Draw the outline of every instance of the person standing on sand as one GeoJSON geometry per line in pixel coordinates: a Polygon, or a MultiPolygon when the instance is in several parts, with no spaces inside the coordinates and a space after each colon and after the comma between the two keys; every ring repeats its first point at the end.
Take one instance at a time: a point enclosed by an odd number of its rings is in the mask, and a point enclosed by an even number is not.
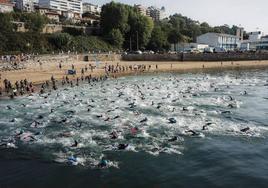
{"type": "Polygon", "coordinates": [[[60,61],[59,65],[59,69],[62,69],[62,65],[60,61]]]}
{"type": "Polygon", "coordinates": [[[42,68],[42,63],[39,59],[38,61],[40,68],[41,70],[42,68]]]}
{"type": "Polygon", "coordinates": [[[158,65],[156,63],[156,71],[158,69],[158,65]]]}

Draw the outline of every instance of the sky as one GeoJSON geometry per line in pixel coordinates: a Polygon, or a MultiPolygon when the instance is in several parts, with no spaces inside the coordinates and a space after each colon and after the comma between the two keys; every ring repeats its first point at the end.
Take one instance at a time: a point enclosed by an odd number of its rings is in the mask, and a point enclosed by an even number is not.
{"type": "MultiPolygon", "coordinates": [[[[183,15],[202,22],[208,22],[212,26],[228,24],[229,26],[235,25],[239,26],[240,25],[245,28],[245,30],[249,32],[259,30],[265,33],[263,34],[268,34],[268,0],[116,0],[114,1],[132,5],[137,4],[141,4],[145,6],[156,6],[160,8],[163,6],[165,6],[168,15],[176,13],[180,13],[183,15]]],[[[105,3],[110,2],[110,0],[83,0],[91,3],[101,5],[105,3]]]]}

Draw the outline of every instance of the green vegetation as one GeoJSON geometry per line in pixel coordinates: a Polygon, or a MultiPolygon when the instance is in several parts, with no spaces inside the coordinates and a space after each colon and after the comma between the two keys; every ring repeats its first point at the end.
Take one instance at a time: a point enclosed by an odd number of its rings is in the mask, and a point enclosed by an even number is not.
{"type": "Polygon", "coordinates": [[[33,13],[27,13],[13,12],[15,13],[4,14],[0,13],[0,54],[8,54],[31,53],[39,53],[39,54],[63,51],[76,51],[80,52],[97,51],[112,51],[117,50],[117,48],[105,41],[101,37],[95,36],[89,36],[85,35],[81,29],[71,28],[64,28],[63,33],[47,34],[42,33],[43,28],[47,22],[47,18],[39,14],[33,13]],[[27,32],[16,32],[16,24],[11,22],[24,22],[27,32]]]}
{"type": "Polygon", "coordinates": [[[116,40],[119,42],[116,42],[117,47],[126,49],[130,48],[133,49],[137,49],[137,44],[140,49],[145,49],[150,40],[153,27],[153,21],[147,17],[141,15],[135,8],[124,4],[112,2],[107,4],[102,7],[101,20],[101,26],[103,34],[106,38],[111,44],[115,44],[115,33],[116,35],[116,40]],[[120,39],[122,35],[123,39],[120,39]]]}
{"type": "Polygon", "coordinates": [[[122,34],[119,29],[113,29],[108,33],[108,37],[107,38],[110,43],[111,44],[119,48],[121,48],[124,42],[124,38],[122,34]]]}
{"type": "Polygon", "coordinates": [[[119,3],[112,2],[102,6],[102,12],[100,16],[100,31],[94,30],[91,36],[84,34],[84,29],[72,28],[64,28],[62,33],[48,34],[43,34],[42,31],[46,23],[51,23],[46,17],[36,13],[28,13],[16,12],[4,14],[0,12],[0,54],[23,53],[48,53],[62,51],[76,51],[80,52],[93,51],[108,51],[121,49],[126,50],[141,50],[168,51],[171,45],[180,42],[195,42],[197,36],[209,32],[225,33],[235,35],[237,26],[230,27],[226,25],[222,26],[212,27],[206,22],[200,23],[187,17],[177,14],[171,16],[159,22],[153,22],[151,18],[141,15],[137,9],[131,6],[119,3]],[[16,24],[13,22],[23,22],[28,32],[17,32],[16,24]]]}
{"type": "Polygon", "coordinates": [[[230,27],[226,25],[222,26],[212,27],[206,22],[202,23],[191,19],[180,14],[175,14],[166,19],[162,20],[163,21],[153,23],[151,19],[147,17],[140,15],[138,11],[133,7],[119,3],[112,2],[103,6],[101,16],[101,27],[104,35],[108,37],[105,38],[113,45],[117,45],[118,48],[120,43],[115,43],[115,38],[119,39],[123,42],[121,47],[125,49],[131,49],[135,50],[139,49],[143,50],[166,51],[170,49],[171,44],[175,44],[179,42],[195,42],[197,36],[209,32],[223,33],[235,35],[236,33],[237,26],[230,27]],[[118,38],[110,34],[116,30],[118,38]],[[123,35],[123,41],[120,36],[123,35]],[[119,34],[120,31],[121,35],[119,34]]]}

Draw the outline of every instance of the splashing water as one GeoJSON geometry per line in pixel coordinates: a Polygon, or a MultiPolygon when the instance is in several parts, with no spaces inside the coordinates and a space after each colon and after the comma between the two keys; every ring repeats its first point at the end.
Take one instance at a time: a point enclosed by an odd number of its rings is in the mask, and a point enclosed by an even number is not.
{"type": "MultiPolygon", "coordinates": [[[[268,74],[264,72],[248,72],[239,75],[235,72],[229,72],[225,74],[170,74],[150,75],[135,77],[123,77],[116,80],[109,80],[101,83],[85,84],[79,87],[62,89],[48,94],[24,97],[13,100],[1,101],[0,106],[0,139],[2,143],[1,147],[5,147],[9,150],[14,150],[31,159],[37,156],[46,161],[69,164],[69,157],[75,157],[75,162],[70,165],[80,165],[85,167],[96,168],[101,158],[105,157],[107,153],[111,155],[122,152],[143,152],[156,157],[164,154],[175,155],[179,158],[185,151],[185,142],[194,139],[204,139],[208,140],[213,137],[222,136],[228,136],[242,138],[266,138],[268,130],[267,125],[267,115],[268,109],[267,88],[263,85],[267,84],[268,74]],[[120,149],[120,145],[126,145],[124,149],[120,149]]],[[[122,165],[121,161],[108,160],[108,167],[118,168],[122,165]]]]}

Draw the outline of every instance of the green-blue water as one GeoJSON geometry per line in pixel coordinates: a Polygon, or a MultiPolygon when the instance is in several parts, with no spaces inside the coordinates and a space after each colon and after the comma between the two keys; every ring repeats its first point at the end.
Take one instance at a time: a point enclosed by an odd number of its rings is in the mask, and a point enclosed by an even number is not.
{"type": "Polygon", "coordinates": [[[78,87],[63,89],[41,96],[37,95],[9,100],[0,100],[0,187],[267,187],[268,179],[268,145],[268,70],[263,70],[242,71],[233,71],[218,73],[176,74],[166,74],[148,75],[136,77],[127,77],[91,84],[84,84],[78,87]],[[107,168],[101,169],[97,167],[101,158],[108,160],[107,168]],[[77,157],[78,164],[74,166],[67,163],[70,156],[77,157]],[[125,150],[118,150],[118,144],[129,144],[125,150]],[[116,132],[119,138],[111,139],[111,132],[116,132]],[[190,135],[189,130],[195,131],[198,135],[190,135]],[[71,147],[75,141],[79,141],[77,147],[71,147]],[[176,123],[170,123],[169,118],[175,119],[176,123]],[[133,127],[137,127],[138,131],[133,131],[133,127]]]}

